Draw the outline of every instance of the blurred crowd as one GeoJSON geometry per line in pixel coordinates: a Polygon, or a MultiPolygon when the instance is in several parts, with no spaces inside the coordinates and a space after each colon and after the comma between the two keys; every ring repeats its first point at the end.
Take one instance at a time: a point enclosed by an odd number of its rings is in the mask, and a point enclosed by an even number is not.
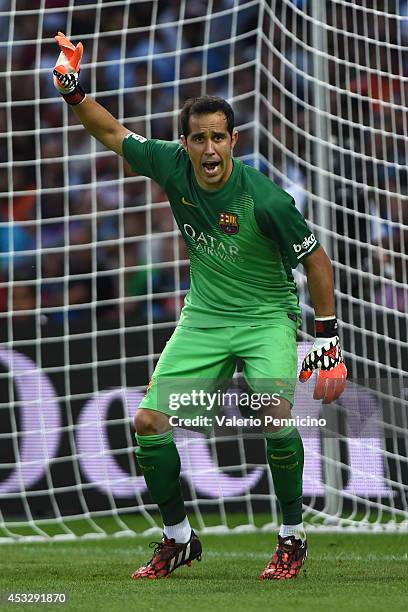
{"type": "MultiPolygon", "coordinates": [[[[85,0],[45,0],[45,11],[33,11],[39,2],[20,0],[14,17],[0,16],[0,312],[12,308],[20,321],[38,307],[50,321],[77,320],[96,312],[98,319],[133,318],[149,321],[176,321],[189,283],[188,258],[161,187],[131,172],[125,163],[91,139],[52,87],[51,70],[58,54],[53,37],[59,29],[84,42],[85,52],[81,77],[82,86],[132,130],[145,136],[172,140],[178,138],[178,111],[185,99],[206,92],[231,99],[241,133],[236,152],[246,163],[256,165],[293,195],[300,210],[318,232],[319,185],[328,172],[328,239],[336,265],[337,285],[343,294],[401,311],[407,310],[408,187],[406,109],[408,61],[408,2],[382,2],[385,11],[362,11],[348,3],[328,2],[323,41],[326,82],[322,84],[327,139],[317,142],[316,85],[314,76],[319,55],[312,52],[317,34],[312,22],[303,16],[312,10],[307,0],[273,2],[274,14],[267,10],[259,24],[259,5],[236,0],[216,0],[209,20],[209,4],[203,0],[146,2],[111,6],[85,0]],[[320,173],[317,147],[322,146],[327,167],[320,173]],[[264,30],[260,48],[256,30],[264,30]]],[[[10,10],[10,0],[0,0],[0,13],[10,10]]]]}

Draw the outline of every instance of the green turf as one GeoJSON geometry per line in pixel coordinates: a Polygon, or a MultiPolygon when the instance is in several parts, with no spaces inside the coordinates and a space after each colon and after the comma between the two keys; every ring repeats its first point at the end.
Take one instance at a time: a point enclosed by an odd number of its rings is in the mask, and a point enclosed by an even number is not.
{"type": "MultiPolygon", "coordinates": [[[[155,527],[159,528],[161,521],[160,514],[150,511],[145,513],[137,514],[124,513],[116,517],[109,516],[86,519],[81,515],[76,518],[68,517],[64,519],[64,525],[68,530],[64,531],[61,521],[50,521],[44,519],[34,522],[35,526],[48,536],[63,535],[69,532],[76,536],[82,536],[86,534],[97,534],[98,527],[101,532],[111,535],[126,530],[141,534],[145,531],[155,527]]],[[[215,511],[199,513],[196,511],[188,516],[195,531],[210,527],[225,525],[230,528],[248,524],[248,514],[240,512],[230,512],[223,515],[215,511]]],[[[366,527],[369,523],[385,524],[391,521],[399,523],[406,519],[406,514],[396,515],[382,511],[380,515],[373,511],[368,518],[363,512],[353,514],[353,521],[355,525],[359,524],[366,527]]],[[[9,532],[0,526],[0,538],[14,536],[37,536],[41,533],[26,522],[22,521],[18,526],[11,522],[6,522],[9,532]]],[[[256,527],[260,528],[271,523],[272,518],[271,513],[257,513],[251,519],[256,527]]],[[[309,524],[316,525],[324,524],[328,516],[312,515],[305,513],[303,520],[307,528],[309,524]]],[[[350,513],[344,513],[344,524],[347,525],[347,519],[350,513]]],[[[279,525],[281,516],[274,518],[279,525]]]]}
{"type": "Polygon", "coordinates": [[[293,609],[303,612],[313,611],[382,612],[389,609],[395,612],[408,610],[408,535],[347,535],[309,534],[310,555],[304,570],[298,580],[285,582],[259,582],[257,577],[270,555],[275,539],[273,534],[260,533],[243,535],[207,536],[202,538],[204,550],[202,563],[194,562],[191,568],[184,567],[177,570],[169,580],[149,581],[132,581],[129,576],[137,566],[146,560],[149,554],[148,539],[142,537],[59,543],[5,544],[0,546],[0,591],[37,592],[67,592],[70,603],[62,605],[1,605],[0,610],[25,609],[123,612],[129,610],[175,612],[223,611],[227,608],[234,612],[293,609]]]}

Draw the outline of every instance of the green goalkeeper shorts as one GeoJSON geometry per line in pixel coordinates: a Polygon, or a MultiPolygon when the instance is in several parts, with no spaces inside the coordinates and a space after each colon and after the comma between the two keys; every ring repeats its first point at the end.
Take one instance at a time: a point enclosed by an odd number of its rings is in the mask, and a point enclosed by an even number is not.
{"type": "Polygon", "coordinates": [[[295,325],[280,323],[242,327],[196,328],[178,325],[162,353],[153,374],[140,408],[157,410],[170,416],[181,418],[193,418],[197,415],[212,414],[223,406],[224,393],[227,389],[235,370],[238,358],[243,360],[243,377],[247,385],[246,402],[239,401],[239,407],[244,417],[250,416],[251,409],[260,410],[259,396],[274,395],[286,399],[292,406],[297,377],[297,350],[295,325]]]}

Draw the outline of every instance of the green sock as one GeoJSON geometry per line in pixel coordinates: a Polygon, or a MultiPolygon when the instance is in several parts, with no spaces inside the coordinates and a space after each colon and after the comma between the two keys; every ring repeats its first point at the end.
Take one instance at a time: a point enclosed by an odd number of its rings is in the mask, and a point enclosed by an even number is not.
{"type": "Polygon", "coordinates": [[[275,433],[265,434],[267,451],[267,458],[271,471],[276,495],[281,508],[283,524],[288,525],[298,524],[302,522],[302,481],[304,461],[304,452],[302,440],[296,427],[287,427],[275,433]]]}
{"type": "Polygon", "coordinates": [[[186,516],[180,485],[180,460],[178,451],[173,439],[173,432],[169,431],[163,434],[151,435],[136,435],[137,447],[135,452],[139,466],[144,476],[152,500],[158,505],[164,524],[170,526],[183,521],[186,516]]]}

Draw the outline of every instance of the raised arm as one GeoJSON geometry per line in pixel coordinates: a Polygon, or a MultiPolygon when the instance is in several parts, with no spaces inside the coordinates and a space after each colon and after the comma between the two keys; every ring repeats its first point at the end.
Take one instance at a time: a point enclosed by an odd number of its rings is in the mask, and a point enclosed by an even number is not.
{"type": "Polygon", "coordinates": [[[72,106],[75,113],[88,132],[108,148],[121,156],[123,139],[131,132],[119,122],[101,105],[88,97],[78,82],[78,75],[83,52],[82,42],[74,46],[63,33],[59,32],[55,39],[60,48],[60,54],[53,71],[55,87],[68,103],[72,106]]]}
{"type": "Polygon", "coordinates": [[[123,140],[130,131],[126,128],[101,105],[87,96],[86,96],[80,104],[73,106],[73,110],[87,131],[109,149],[122,156],[122,146],[123,140]]]}

